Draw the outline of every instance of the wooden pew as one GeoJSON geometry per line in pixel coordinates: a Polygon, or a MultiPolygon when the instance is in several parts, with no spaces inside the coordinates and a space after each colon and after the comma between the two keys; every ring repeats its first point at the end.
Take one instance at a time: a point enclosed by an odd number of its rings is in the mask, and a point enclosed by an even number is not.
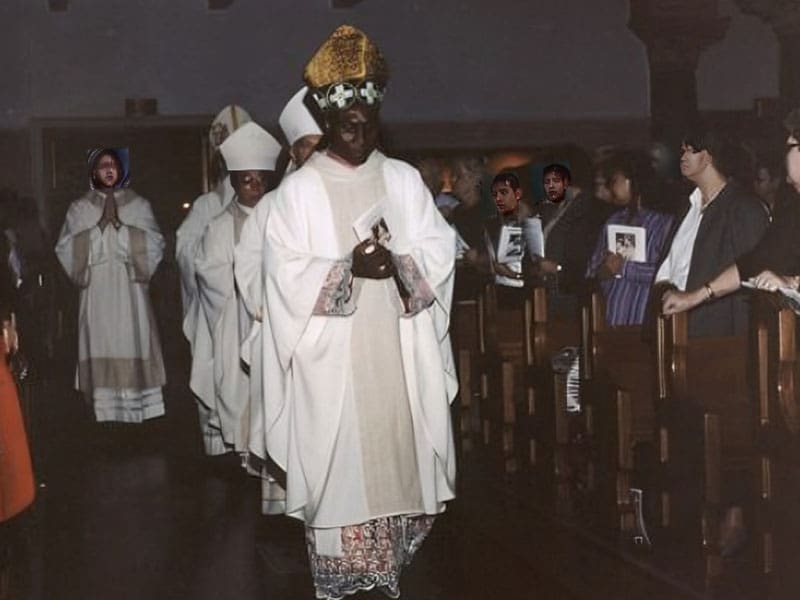
{"type": "Polygon", "coordinates": [[[570,421],[566,409],[566,375],[553,372],[551,364],[552,355],[565,346],[578,346],[580,342],[580,323],[578,319],[551,319],[548,315],[547,289],[540,286],[533,287],[526,296],[510,302],[502,296],[519,292],[488,284],[484,290],[482,306],[482,326],[485,351],[482,366],[482,386],[481,418],[485,444],[492,446],[500,457],[504,474],[511,475],[519,470],[519,454],[527,454],[527,464],[532,468],[553,465],[546,475],[555,477],[558,495],[566,496],[571,470],[568,460],[570,436],[570,421]]]}
{"type": "Polygon", "coordinates": [[[800,404],[798,379],[800,366],[796,337],[798,324],[796,314],[779,293],[753,292],[753,323],[755,331],[757,355],[758,435],[758,494],[756,510],[759,571],[773,584],[789,581],[794,574],[794,586],[798,583],[794,567],[800,519],[794,517],[798,487],[789,483],[795,481],[800,462],[797,457],[800,450],[800,404]]]}
{"type": "MultiPolygon", "coordinates": [[[[748,380],[748,341],[746,337],[688,338],[688,316],[684,313],[668,317],[661,317],[658,336],[664,359],[659,365],[659,455],[666,481],[662,489],[661,516],[663,526],[677,526],[674,512],[676,496],[672,476],[676,471],[674,445],[681,440],[679,436],[689,437],[693,428],[699,428],[702,433],[700,464],[702,468],[702,515],[699,523],[704,557],[704,572],[706,583],[713,583],[722,572],[719,523],[724,507],[721,503],[723,479],[733,473],[752,475],[755,458],[752,392],[748,380]]],[[[683,464],[684,472],[689,472],[692,464],[683,464]]],[[[685,455],[681,460],[693,460],[685,455]]]]}
{"type": "Polygon", "coordinates": [[[451,340],[459,381],[459,390],[456,420],[460,448],[463,453],[472,452],[474,436],[480,432],[480,404],[474,400],[481,398],[481,377],[485,351],[485,345],[481,323],[483,298],[480,293],[472,297],[460,298],[454,301],[451,323],[451,340]]]}
{"type": "Polygon", "coordinates": [[[517,407],[522,392],[523,374],[531,359],[532,344],[530,336],[531,328],[532,301],[522,290],[508,289],[490,283],[485,286],[481,304],[484,357],[482,364],[482,383],[481,416],[484,445],[493,446],[500,459],[504,474],[509,475],[517,472],[519,464],[518,459],[516,430],[518,426],[517,407]]]}
{"type": "Polygon", "coordinates": [[[593,448],[613,446],[611,472],[615,482],[615,516],[620,532],[636,541],[650,543],[642,524],[641,497],[632,493],[634,466],[634,450],[638,443],[655,443],[656,359],[653,349],[642,341],[641,326],[609,327],[606,322],[606,308],[602,292],[594,291],[582,309],[585,373],[582,400],[588,445],[593,448]],[[594,440],[595,428],[595,413],[602,425],[603,440],[594,440]]]}
{"type": "Polygon", "coordinates": [[[525,420],[525,436],[528,442],[528,461],[532,469],[541,472],[540,466],[552,466],[549,473],[545,472],[545,484],[549,483],[549,477],[553,478],[557,508],[569,511],[571,504],[574,467],[570,462],[570,445],[574,420],[567,411],[567,374],[553,372],[552,356],[566,346],[579,346],[581,341],[581,324],[579,318],[551,318],[549,313],[547,289],[538,285],[532,289],[531,344],[526,385],[527,402],[525,420]]]}

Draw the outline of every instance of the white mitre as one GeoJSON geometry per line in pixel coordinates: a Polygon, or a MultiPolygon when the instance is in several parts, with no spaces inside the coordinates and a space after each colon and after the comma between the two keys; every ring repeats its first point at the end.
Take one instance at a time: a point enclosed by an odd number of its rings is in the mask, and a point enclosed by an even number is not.
{"type": "Polygon", "coordinates": [[[282,148],[275,138],[254,122],[249,122],[232,133],[220,146],[220,151],[225,161],[228,171],[266,170],[274,171],[282,148]]]}
{"type": "Polygon", "coordinates": [[[209,132],[209,141],[212,152],[216,152],[227,137],[242,126],[252,121],[250,115],[240,106],[233,104],[225,107],[218,113],[212,122],[209,132]]]}
{"type": "Polygon", "coordinates": [[[307,135],[321,135],[322,131],[313,116],[304,103],[304,98],[308,92],[308,88],[304,86],[291,98],[284,108],[279,117],[279,124],[290,146],[303,137],[307,135]]]}

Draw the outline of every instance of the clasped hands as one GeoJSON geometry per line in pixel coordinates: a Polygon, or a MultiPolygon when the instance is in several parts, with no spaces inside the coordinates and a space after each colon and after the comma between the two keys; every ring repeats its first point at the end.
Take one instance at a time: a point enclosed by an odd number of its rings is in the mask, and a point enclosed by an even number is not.
{"type": "Polygon", "coordinates": [[[396,273],[391,251],[374,239],[368,239],[356,245],[352,251],[352,265],[351,270],[353,277],[357,277],[380,280],[391,277],[396,273]]]}
{"type": "Polygon", "coordinates": [[[105,200],[102,216],[98,224],[102,232],[110,222],[117,230],[121,226],[122,222],[118,219],[116,202],[113,194],[107,194],[105,200]]]}

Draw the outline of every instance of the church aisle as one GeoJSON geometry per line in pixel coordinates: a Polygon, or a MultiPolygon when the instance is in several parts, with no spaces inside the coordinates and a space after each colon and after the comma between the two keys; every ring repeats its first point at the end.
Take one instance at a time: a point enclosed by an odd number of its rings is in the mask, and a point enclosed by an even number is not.
{"type": "MultiPolygon", "coordinates": [[[[39,450],[44,453],[47,477],[34,509],[23,521],[30,548],[23,569],[21,600],[140,600],[146,598],[165,600],[236,598],[240,600],[297,600],[313,596],[300,524],[285,518],[259,516],[259,485],[239,472],[235,459],[203,457],[193,433],[191,409],[175,410],[164,419],[139,426],[97,426],[82,416],[78,400],[64,399],[52,407],[59,417],[48,425],[46,443],[39,437],[39,450]]],[[[474,464],[462,464],[459,497],[439,520],[413,564],[405,572],[402,584],[403,597],[415,600],[483,599],[488,597],[505,600],[635,598],[661,599],[689,597],[681,595],[544,516],[533,514],[501,489],[474,464]]],[[[383,597],[374,591],[361,597],[383,597]]]]}

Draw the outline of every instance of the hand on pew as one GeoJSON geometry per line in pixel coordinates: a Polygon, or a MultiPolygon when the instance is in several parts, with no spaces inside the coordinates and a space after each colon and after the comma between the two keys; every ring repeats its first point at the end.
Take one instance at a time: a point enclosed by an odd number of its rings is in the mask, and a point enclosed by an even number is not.
{"type": "Polygon", "coordinates": [[[691,309],[700,304],[709,297],[704,287],[692,292],[683,292],[676,290],[670,290],[664,293],[662,297],[662,310],[663,314],[668,315],[684,312],[691,309]]]}
{"type": "Polygon", "coordinates": [[[776,291],[780,288],[798,289],[798,277],[781,276],[769,270],[764,270],[751,280],[756,288],[769,291],[776,291]]]}

